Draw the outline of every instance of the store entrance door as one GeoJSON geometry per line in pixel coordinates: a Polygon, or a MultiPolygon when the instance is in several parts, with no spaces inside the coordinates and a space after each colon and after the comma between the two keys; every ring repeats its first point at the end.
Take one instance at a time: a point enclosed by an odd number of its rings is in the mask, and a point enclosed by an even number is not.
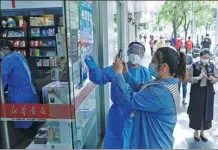
{"type": "MultiPolygon", "coordinates": [[[[1,120],[0,123],[0,134],[1,132],[0,136],[1,134],[0,139],[0,149],[10,149],[9,136],[8,131],[8,127],[7,123],[9,123],[5,120],[1,120]]],[[[4,110],[3,104],[5,104],[5,99],[3,86],[2,81],[2,77],[1,73],[2,75],[1,62],[0,65],[0,105],[1,111],[0,109],[0,114],[3,115],[5,111],[4,110]]],[[[2,119],[3,117],[4,116],[0,116],[2,119]]]]}

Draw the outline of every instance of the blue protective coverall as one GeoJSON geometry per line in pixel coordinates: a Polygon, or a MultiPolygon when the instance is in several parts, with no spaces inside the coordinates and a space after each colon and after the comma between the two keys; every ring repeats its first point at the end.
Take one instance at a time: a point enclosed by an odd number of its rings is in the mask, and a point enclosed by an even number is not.
{"type": "MultiPolygon", "coordinates": [[[[107,124],[106,131],[104,139],[104,149],[116,149],[129,148],[130,139],[132,131],[132,126],[133,120],[131,116],[133,109],[127,107],[121,103],[120,99],[116,96],[115,91],[115,87],[112,83],[111,86],[111,99],[113,103],[109,111],[107,119],[107,124]]],[[[89,59],[85,58],[85,61],[89,69],[89,77],[91,81],[95,84],[100,85],[104,85],[109,82],[112,82],[112,80],[115,75],[114,71],[113,66],[110,66],[105,68],[101,70],[99,68],[96,64],[93,58],[92,57],[89,59]]],[[[129,71],[136,80],[136,81],[140,82],[144,82],[151,81],[151,77],[150,73],[145,67],[141,66],[140,65],[137,69],[129,67],[129,71]]]]}
{"type": "Polygon", "coordinates": [[[143,84],[139,84],[133,80],[130,73],[124,74],[126,75],[119,74],[114,77],[112,81],[116,88],[116,96],[119,101],[128,107],[134,109],[134,117],[132,135],[130,144],[130,148],[135,149],[172,149],[174,141],[173,134],[174,129],[177,119],[176,111],[175,106],[175,102],[171,93],[164,85],[169,84],[174,85],[178,88],[177,83],[178,85],[178,78],[171,78],[160,81],[159,84],[150,86],[141,91],[138,91],[143,84]]]}
{"type": "MultiPolygon", "coordinates": [[[[2,70],[2,72],[3,87],[9,86],[8,87],[8,103],[21,104],[39,103],[38,102],[38,97],[36,93],[35,89],[31,81],[31,73],[27,62],[23,55],[20,54],[16,52],[15,52],[3,57],[1,64],[2,70]]],[[[32,121],[18,121],[20,122],[15,122],[15,128],[28,128],[32,125],[32,121]]]]}

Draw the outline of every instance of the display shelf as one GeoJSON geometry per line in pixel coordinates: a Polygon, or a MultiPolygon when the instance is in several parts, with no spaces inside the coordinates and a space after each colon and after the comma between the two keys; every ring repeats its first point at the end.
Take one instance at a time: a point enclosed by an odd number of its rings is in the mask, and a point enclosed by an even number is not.
{"type": "Polygon", "coordinates": [[[33,142],[25,149],[47,149],[47,148],[46,144],[34,144],[34,142],[33,142]]]}
{"type": "Polygon", "coordinates": [[[23,27],[2,27],[5,29],[23,29],[23,27]]]}
{"type": "MultiPolygon", "coordinates": [[[[13,43],[19,40],[20,41],[25,42],[25,47],[18,47],[24,45],[17,45],[13,47],[15,50],[19,51],[24,50],[27,58],[30,57],[36,57],[36,59],[41,61],[43,58],[47,60],[51,57],[55,57],[52,55],[53,56],[45,56],[47,55],[42,56],[36,55],[38,56],[31,56],[34,49],[38,49],[39,51],[43,51],[42,53],[46,52],[50,52],[54,53],[55,51],[55,56],[57,55],[56,35],[59,31],[59,25],[60,17],[63,15],[57,15],[56,13],[52,14],[53,13],[44,14],[44,13],[41,15],[38,13],[35,14],[35,8],[32,15],[32,11],[29,15],[18,15],[20,16],[12,15],[8,15],[8,17],[5,13],[1,20],[3,20],[7,22],[7,23],[3,24],[7,27],[3,27],[5,30],[5,37],[1,37],[7,39],[13,43]],[[23,25],[21,26],[22,22],[26,22],[26,28],[24,31],[23,25]],[[8,18],[12,18],[11,21],[13,23],[8,23],[8,22],[8,18]],[[21,33],[21,31],[24,36],[22,37],[18,37],[21,33]],[[15,37],[8,37],[9,33],[9,31],[11,36],[17,36],[15,37]],[[31,44],[33,40],[34,44],[31,44]],[[13,27],[8,27],[10,26],[15,26],[13,27]]],[[[48,68],[48,70],[52,67],[50,66],[37,66],[37,68],[48,68]]]]}
{"type": "Polygon", "coordinates": [[[38,39],[51,38],[55,38],[55,36],[30,36],[30,39],[38,39]]]}
{"type": "Polygon", "coordinates": [[[29,57],[40,58],[38,59],[43,58],[49,58],[47,59],[54,57],[52,56],[31,56],[29,57]]]}
{"type": "Polygon", "coordinates": [[[15,49],[26,49],[28,47],[12,47],[15,49]]]}
{"type": "Polygon", "coordinates": [[[55,28],[55,26],[31,26],[28,28],[55,28]]]}
{"type": "Polygon", "coordinates": [[[41,49],[40,48],[45,49],[49,48],[47,49],[53,49],[57,47],[53,46],[38,46],[34,47],[36,46],[32,46],[29,48],[37,48],[41,49]]]}
{"type": "Polygon", "coordinates": [[[3,37],[1,38],[12,39],[26,39],[28,37],[3,37]]]}

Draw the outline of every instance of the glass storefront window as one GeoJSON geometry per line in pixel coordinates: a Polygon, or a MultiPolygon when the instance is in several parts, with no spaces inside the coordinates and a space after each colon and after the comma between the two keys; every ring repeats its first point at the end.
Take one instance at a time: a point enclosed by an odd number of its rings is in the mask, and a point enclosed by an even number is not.
{"type": "Polygon", "coordinates": [[[95,85],[90,82],[88,78],[88,71],[86,66],[84,60],[87,55],[93,55],[93,18],[92,1],[65,1],[66,22],[67,34],[68,40],[67,38],[69,64],[70,84],[70,89],[73,90],[73,99],[72,104],[75,109],[75,121],[73,125],[73,140],[74,148],[85,148],[83,147],[89,148],[86,143],[90,140],[93,140],[93,145],[97,144],[97,132],[90,132],[96,128],[97,128],[97,119],[95,91],[95,85]],[[93,136],[96,141],[92,139],[88,138],[93,136]]]}
{"type": "Polygon", "coordinates": [[[48,1],[43,3],[38,1],[30,2],[16,1],[16,7],[9,9],[3,7],[10,6],[5,0],[3,5],[1,5],[1,20],[3,20],[3,31],[1,35],[1,40],[8,41],[15,51],[6,56],[1,59],[1,76],[3,80],[1,80],[1,103],[0,107],[1,127],[1,133],[2,137],[0,143],[0,148],[33,149],[37,149],[46,148],[50,149],[63,148],[73,148],[73,143],[72,122],[76,122],[73,118],[74,112],[71,106],[71,100],[73,96],[73,90],[70,90],[69,81],[68,52],[67,50],[65,28],[63,16],[63,2],[57,1],[52,2],[48,1]],[[13,68],[13,71],[9,69],[7,68],[13,68]],[[7,142],[10,144],[5,146],[7,142]]]}

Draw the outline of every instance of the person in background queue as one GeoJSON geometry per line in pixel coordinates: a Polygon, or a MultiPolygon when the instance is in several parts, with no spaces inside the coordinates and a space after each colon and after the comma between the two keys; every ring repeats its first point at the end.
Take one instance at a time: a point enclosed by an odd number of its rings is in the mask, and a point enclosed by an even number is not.
{"type": "MultiPolygon", "coordinates": [[[[0,39],[0,51],[2,59],[1,64],[2,78],[4,91],[8,91],[8,103],[19,104],[29,104],[38,103],[38,97],[35,89],[32,83],[31,78],[31,73],[27,62],[23,55],[18,53],[14,51],[12,46],[10,42],[4,39],[0,39]]],[[[15,122],[15,128],[19,128],[24,129],[28,128],[32,125],[32,121],[19,121],[15,122]]]]}
{"type": "Polygon", "coordinates": [[[157,42],[157,49],[161,48],[162,47],[166,47],[166,43],[163,35],[161,35],[159,40],[157,42]]]}
{"type": "Polygon", "coordinates": [[[186,75],[186,71],[185,56],[183,53],[179,53],[173,49],[169,47],[162,47],[157,50],[154,55],[153,60],[154,68],[158,75],[155,81],[145,84],[135,81],[128,69],[127,64],[118,58],[116,60],[114,63],[114,68],[115,76],[111,83],[115,85],[116,95],[117,99],[124,105],[135,110],[134,113],[133,130],[130,144],[130,148],[135,149],[172,149],[174,142],[173,134],[177,119],[177,113],[179,106],[179,99],[180,97],[178,89],[178,78],[184,80],[186,75]]]}
{"type": "MultiPolygon", "coordinates": [[[[186,70],[188,70],[188,69],[193,62],[193,58],[192,57],[188,52],[187,48],[186,47],[182,47],[180,50],[180,52],[184,53],[186,56],[186,70]]],[[[187,93],[187,89],[188,81],[186,80],[182,82],[179,82],[179,93],[180,91],[181,86],[182,84],[183,98],[182,103],[185,105],[187,105],[186,99],[187,93]]]]}
{"type": "Polygon", "coordinates": [[[180,49],[182,46],[183,45],[182,40],[180,36],[181,35],[178,35],[176,40],[176,44],[175,47],[177,51],[180,51],[180,49]]]}
{"type": "MultiPolygon", "coordinates": [[[[118,99],[115,89],[117,87],[113,84],[111,84],[111,99],[113,103],[109,111],[107,119],[106,133],[104,139],[104,146],[102,146],[106,149],[116,149],[129,148],[129,145],[131,136],[133,119],[132,117],[133,109],[127,107],[121,103],[119,97],[118,99]]],[[[152,80],[150,73],[147,68],[143,67],[144,66],[139,65],[140,61],[143,57],[145,52],[145,46],[138,42],[133,42],[129,44],[127,53],[129,61],[127,65],[128,65],[128,67],[129,71],[136,81],[141,82],[147,82],[152,80]]],[[[88,56],[90,57],[86,57],[85,61],[88,67],[89,71],[89,77],[91,81],[95,84],[100,85],[104,85],[109,82],[111,82],[115,75],[115,73],[112,66],[107,67],[102,69],[99,69],[93,58],[93,57],[88,56]]]]}
{"type": "Polygon", "coordinates": [[[190,121],[189,123],[189,127],[195,130],[194,134],[194,138],[196,141],[200,141],[200,137],[204,142],[208,141],[207,137],[205,135],[204,130],[207,130],[211,128],[212,124],[213,117],[214,101],[214,93],[215,95],[213,84],[217,83],[218,79],[217,77],[218,73],[216,68],[213,63],[209,62],[209,56],[210,52],[209,49],[202,49],[201,53],[200,54],[200,60],[193,64],[192,65],[189,69],[188,75],[189,77],[188,81],[191,83],[190,100],[188,108],[188,113],[190,121]],[[201,131],[199,136],[199,130],[201,131]]]}
{"type": "Polygon", "coordinates": [[[150,39],[149,43],[151,52],[151,56],[153,56],[154,51],[153,46],[154,48],[154,36],[152,35],[150,35],[150,39]]]}
{"type": "Polygon", "coordinates": [[[174,47],[175,47],[176,43],[176,38],[172,37],[170,43],[171,46],[174,47]]]}
{"type": "Polygon", "coordinates": [[[189,35],[188,39],[185,44],[186,46],[187,51],[190,52],[191,52],[194,46],[193,42],[192,41],[190,36],[189,35]]]}
{"type": "Polygon", "coordinates": [[[206,34],[206,37],[202,39],[201,45],[203,50],[203,48],[207,48],[210,49],[211,45],[211,39],[209,38],[209,34],[206,34]]]}

